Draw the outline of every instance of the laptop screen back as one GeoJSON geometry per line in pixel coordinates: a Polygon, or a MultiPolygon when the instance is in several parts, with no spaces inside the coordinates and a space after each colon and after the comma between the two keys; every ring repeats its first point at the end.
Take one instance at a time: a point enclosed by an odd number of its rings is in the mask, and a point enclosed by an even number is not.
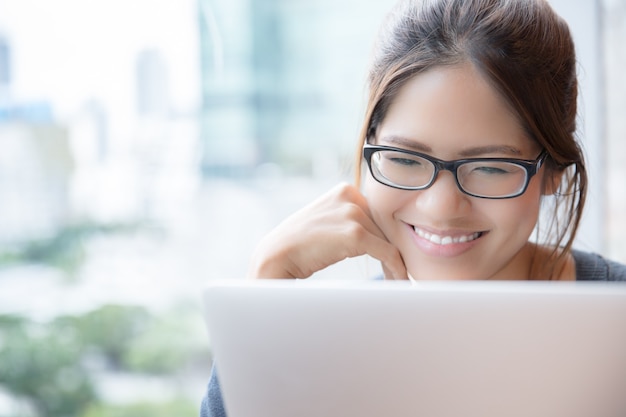
{"type": "Polygon", "coordinates": [[[209,285],[204,294],[206,321],[229,417],[407,416],[450,417],[526,417],[530,416],[577,417],[626,415],[626,286],[584,283],[554,283],[456,282],[434,283],[327,281],[260,281],[224,281],[209,285]]]}

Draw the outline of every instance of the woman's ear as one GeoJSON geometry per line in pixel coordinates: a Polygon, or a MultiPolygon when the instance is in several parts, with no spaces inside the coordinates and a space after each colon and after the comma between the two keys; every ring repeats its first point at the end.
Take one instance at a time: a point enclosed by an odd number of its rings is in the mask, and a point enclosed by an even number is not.
{"type": "Polygon", "coordinates": [[[551,172],[546,172],[544,178],[543,191],[543,195],[551,195],[555,194],[558,190],[560,186],[564,173],[565,172],[556,170],[551,172]]]}

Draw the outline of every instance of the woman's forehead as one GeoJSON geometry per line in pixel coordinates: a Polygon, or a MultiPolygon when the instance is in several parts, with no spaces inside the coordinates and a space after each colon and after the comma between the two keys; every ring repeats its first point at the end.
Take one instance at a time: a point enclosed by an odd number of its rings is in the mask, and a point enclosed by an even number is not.
{"type": "Polygon", "coordinates": [[[419,148],[431,148],[435,150],[453,150],[476,148],[499,148],[498,153],[505,151],[510,154],[534,152],[535,144],[527,137],[519,119],[502,96],[472,65],[465,64],[457,66],[436,67],[414,76],[403,85],[392,100],[377,132],[377,141],[385,140],[402,141],[419,148]]]}

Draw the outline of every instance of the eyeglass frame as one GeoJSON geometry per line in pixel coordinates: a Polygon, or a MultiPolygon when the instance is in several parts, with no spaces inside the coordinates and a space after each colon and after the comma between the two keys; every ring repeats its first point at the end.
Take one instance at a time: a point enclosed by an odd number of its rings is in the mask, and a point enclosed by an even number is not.
{"type": "Polygon", "coordinates": [[[378,145],[374,145],[366,143],[363,147],[363,156],[368,166],[370,173],[375,180],[382,184],[393,188],[410,191],[424,190],[431,187],[436,180],[440,171],[445,170],[451,172],[454,176],[457,187],[461,192],[472,197],[488,199],[507,199],[519,197],[525,193],[533,176],[536,175],[548,156],[547,150],[543,149],[536,159],[532,160],[511,158],[470,158],[446,161],[431,156],[423,153],[395,147],[378,145]],[[465,164],[475,162],[505,162],[517,165],[525,169],[526,173],[526,180],[524,185],[518,193],[502,196],[493,197],[474,194],[464,189],[459,180],[458,175],[458,168],[465,164]],[[426,185],[417,187],[403,186],[393,183],[388,183],[377,177],[372,167],[371,159],[374,154],[380,151],[390,151],[402,153],[422,158],[432,163],[434,167],[434,172],[431,179],[426,185]]]}

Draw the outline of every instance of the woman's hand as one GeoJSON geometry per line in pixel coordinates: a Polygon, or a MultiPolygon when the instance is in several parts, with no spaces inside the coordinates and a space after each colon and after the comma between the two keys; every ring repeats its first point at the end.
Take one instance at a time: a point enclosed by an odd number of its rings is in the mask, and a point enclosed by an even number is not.
{"type": "Polygon", "coordinates": [[[388,242],[383,233],[373,221],[365,198],[356,187],[346,184],[340,184],[313,202],[289,217],[262,239],[253,256],[249,276],[256,278],[305,278],[343,259],[367,254],[381,261],[386,279],[407,279],[407,273],[404,263],[398,250],[388,242]]]}

